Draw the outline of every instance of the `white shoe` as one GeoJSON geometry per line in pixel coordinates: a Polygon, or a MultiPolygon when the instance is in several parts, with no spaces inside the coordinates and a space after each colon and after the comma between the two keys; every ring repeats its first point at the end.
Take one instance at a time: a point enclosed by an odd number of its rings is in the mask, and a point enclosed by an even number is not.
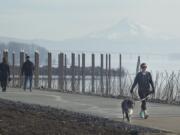
{"type": "Polygon", "coordinates": [[[147,119],[149,117],[149,113],[148,115],[147,110],[145,110],[144,113],[144,119],[147,119]]]}

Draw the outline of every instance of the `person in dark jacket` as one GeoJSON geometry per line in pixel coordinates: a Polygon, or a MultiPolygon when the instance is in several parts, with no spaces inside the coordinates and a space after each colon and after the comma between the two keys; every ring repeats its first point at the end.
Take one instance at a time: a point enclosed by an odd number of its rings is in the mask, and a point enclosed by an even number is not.
{"type": "Polygon", "coordinates": [[[140,117],[142,118],[146,118],[144,119],[148,118],[146,103],[147,98],[145,98],[149,95],[154,93],[155,91],[154,84],[152,80],[152,77],[150,72],[146,71],[147,67],[147,64],[146,63],[142,63],[140,67],[141,67],[141,71],[136,75],[135,79],[130,91],[132,95],[133,91],[133,90],[138,83],[138,93],[140,98],[142,102],[141,107],[140,117]],[[152,90],[150,90],[150,89],[150,84],[152,88],[152,90]]]}
{"type": "Polygon", "coordinates": [[[4,93],[6,90],[8,80],[10,80],[10,71],[8,63],[5,57],[4,56],[1,64],[0,62],[0,78],[2,90],[4,93]]]}
{"type": "Polygon", "coordinates": [[[28,56],[26,56],[26,60],[23,64],[21,71],[21,74],[24,75],[25,78],[24,83],[24,91],[26,91],[26,86],[29,79],[30,88],[29,86],[31,92],[32,90],[32,83],[34,68],[34,64],[30,61],[30,57],[28,56]]]}

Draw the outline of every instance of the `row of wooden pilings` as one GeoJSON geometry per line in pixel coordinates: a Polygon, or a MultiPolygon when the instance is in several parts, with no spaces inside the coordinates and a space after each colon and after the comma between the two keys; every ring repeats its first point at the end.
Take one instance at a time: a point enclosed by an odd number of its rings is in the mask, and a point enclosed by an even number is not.
{"type": "MultiPolygon", "coordinates": [[[[82,93],[87,92],[85,91],[86,87],[86,82],[85,84],[86,76],[85,72],[86,64],[86,57],[85,53],[79,54],[78,55],[78,61],[76,66],[75,64],[75,53],[72,53],[71,56],[71,91],[75,92],[76,90],[75,85],[75,81],[77,81],[78,85],[79,92],[81,87],[82,93]],[[81,73],[78,73],[77,78],[75,71],[76,67],[81,73]],[[80,80],[81,82],[81,86],[80,85],[80,80]]],[[[111,93],[111,54],[100,54],[100,92],[103,94],[107,95],[111,93]],[[104,64],[104,55],[105,57],[105,67],[104,64]],[[104,81],[104,75],[106,79],[104,81]],[[105,76],[104,73],[104,69],[105,71],[105,76]]],[[[61,52],[58,56],[58,89],[63,91],[67,90],[67,80],[66,82],[67,73],[66,68],[67,70],[67,55],[61,52]]],[[[40,58],[39,60],[40,55],[38,51],[35,51],[34,63],[35,67],[34,78],[34,87],[37,88],[39,87],[39,74],[40,58]]],[[[91,90],[90,90],[93,94],[95,91],[95,66],[96,68],[95,62],[96,58],[95,54],[91,54],[91,90]]],[[[52,87],[52,53],[48,52],[48,61],[47,65],[48,69],[46,75],[47,73],[48,79],[48,88],[51,89],[52,87]]],[[[120,95],[123,95],[122,82],[122,56],[123,55],[119,54],[119,87],[119,91],[120,95]]],[[[11,63],[12,69],[11,73],[12,77],[12,85],[14,88],[15,84],[15,72],[14,72],[16,61],[15,56],[15,52],[13,52],[12,55],[12,65],[11,63]]],[[[21,70],[21,68],[25,60],[25,56],[27,55],[24,51],[20,51],[20,61],[19,66],[21,70]]],[[[21,71],[19,69],[19,87],[22,87],[23,83],[23,78],[21,74],[21,71]]],[[[8,50],[4,50],[3,52],[3,56],[7,58],[7,59],[11,57],[8,56],[8,50]]],[[[137,73],[139,71],[140,57],[138,57],[137,70],[136,68],[137,73]]]]}
{"type": "MultiPolygon", "coordinates": [[[[72,91],[76,91],[75,84],[76,79],[79,87],[78,89],[80,89],[80,79],[81,81],[81,89],[82,93],[86,92],[86,82],[85,84],[86,76],[85,70],[86,66],[86,57],[85,53],[79,54],[78,55],[77,61],[78,59],[77,65],[75,65],[75,53],[72,53],[71,56],[71,89],[72,91]],[[79,73],[77,74],[77,78],[74,77],[76,76],[75,71],[76,67],[77,67],[79,73]]],[[[106,64],[104,69],[104,54],[100,54],[100,92],[107,95],[110,93],[111,87],[111,82],[110,84],[111,76],[111,56],[110,54],[106,54],[106,64]],[[106,86],[105,88],[104,85],[104,70],[105,69],[106,82],[106,86]],[[106,91],[105,89],[106,88],[106,91]]],[[[59,72],[58,76],[59,76],[58,84],[58,88],[62,90],[66,90],[66,78],[67,72],[66,74],[67,64],[67,55],[63,53],[60,53],[58,56],[58,66],[59,72]]],[[[96,68],[95,61],[95,54],[92,54],[91,57],[91,92],[94,93],[95,91],[95,66],[96,68]]],[[[51,62],[51,53],[48,53],[48,67],[52,67],[50,66],[51,62]]],[[[120,56],[120,70],[121,72],[122,67],[121,60],[121,54],[120,56]]],[[[119,73],[120,83],[121,81],[121,73],[120,71],[119,73]]],[[[51,80],[50,79],[48,84],[50,84],[51,80]]],[[[120,84],[120,91],[121,89],[121,82],[120,84]]],[[[50,70],[49,74],[51,71],[51,69],[47,69],[50,70]]],[[[49,78],[51,75],[48,77],[49,78]]]]}

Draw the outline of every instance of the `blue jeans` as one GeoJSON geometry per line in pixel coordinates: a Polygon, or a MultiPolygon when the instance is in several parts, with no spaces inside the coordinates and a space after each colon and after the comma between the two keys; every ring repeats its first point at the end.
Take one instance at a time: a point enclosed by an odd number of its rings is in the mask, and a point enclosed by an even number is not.
{"type": "Polygon", "coordinates": [[[29,79],[30,88],[29,86],[31,92],[32,88],[32,82],[33,76],[25,76],[24,87],[24,92],[26,90],[26,86],[29,79]]]}

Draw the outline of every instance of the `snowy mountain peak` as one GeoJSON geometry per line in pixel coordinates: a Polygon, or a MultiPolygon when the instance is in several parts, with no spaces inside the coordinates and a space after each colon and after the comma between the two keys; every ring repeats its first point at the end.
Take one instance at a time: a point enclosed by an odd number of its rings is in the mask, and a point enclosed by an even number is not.
{"type": "Polygon", "coordinates": [[[127,38],[139,38],[143,36],[144,37],[151,37],[153,34],[153,30],[148,27],[144,25],[140,24],[139,24],[128,19],[122,19],[121,21],[111,27],[99,32],[93,33],[90,34],[89,37],[94,38],[103,38],[111,40],[115,40],[127,38]]]}

